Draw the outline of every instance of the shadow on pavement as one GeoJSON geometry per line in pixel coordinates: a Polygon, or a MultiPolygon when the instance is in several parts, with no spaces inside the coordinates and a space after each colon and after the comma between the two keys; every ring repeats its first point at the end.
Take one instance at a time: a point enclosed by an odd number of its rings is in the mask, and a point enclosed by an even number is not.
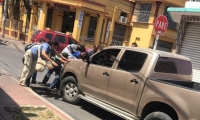
{"type": "MultiPolygon", "coordinates": [[[[82,109],[90,113],[91,114],[92,114],[100,119],[105,120],[125,120],[111,113],[106,111],[106,110],[100,108],[86,101],[82,101],[84,100],[80,101],[80,103],[79,103],[75,106],[79,106],[82,109]]],[[[51,90],[47,87],[45,87],[37,85],[32,85],[29,87],[31,87],[33,91],[37,93],[39,95],[50,98],[58,99],[62,101],[62,99],[58,94],[58,90],[51,90]]]]}
{"type": "Polygon", "coordinates": [[[43,96],[44,97],[50,97],[56,99],[62,98],[58,95],[58,91],[54,89],[52,90],[45,86],[40,86],[36,84],[37,85],[31,85],[30,88],[39,95],[43,96]]]}
{"type": "Polygon", "coordinates": [[[0,120],[18,120],[23,118],[23,120],[28,120],[29,118],[27,117],[37,116],[37,114],[31,113],[33,114],[23,113],[21,109],[21,108],[3,89],[2,90],[0,85],[0,110],[1,111],[0,114],[0,120]],[[4,111],[1,110],[3,109],[4,111]]]}

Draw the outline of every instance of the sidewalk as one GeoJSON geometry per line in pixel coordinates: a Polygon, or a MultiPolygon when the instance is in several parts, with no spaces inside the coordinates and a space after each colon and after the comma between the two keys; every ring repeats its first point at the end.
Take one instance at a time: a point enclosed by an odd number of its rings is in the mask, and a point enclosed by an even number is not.
{"type": "Polygon", "coordinates": [[[0,89],[0,120],[13,120],[13,118],[7,113],[3,107],[6,106],[16,106],[14,105],[21,106],[31,106],[46,107],[50,110],[57,116],[63,120],[73,120],[72,118],[62,111],[56,107],[40,96],[33,92],[31,88],[25,87],[20,86],[15,78],[14,78],[8,73],[6,71],[0,70],[0,82],[1,80],[0,89]]]}
{"type": "Polygon", "coordinates": [[[12,38],[8,36],[5,35],[5,38],[1,38],[0,36],[0,42],[2,42],[8,45],[11,45],[16,48],[23,52],[24,51],[24,47],[27,43],[24,44],[24,41],[21,41],[20,39],[20,41],[14,38],[12,38]]]}

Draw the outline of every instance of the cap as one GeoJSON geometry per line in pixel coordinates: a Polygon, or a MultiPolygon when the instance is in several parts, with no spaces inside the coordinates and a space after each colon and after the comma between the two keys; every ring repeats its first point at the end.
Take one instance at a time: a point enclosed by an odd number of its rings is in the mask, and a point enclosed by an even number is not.
{"type": "Polygon", "coordinates": [[[78,46],[74,44],[72,44],[70,45],[74,52],[76,52],[78,47],[78,46]]]}

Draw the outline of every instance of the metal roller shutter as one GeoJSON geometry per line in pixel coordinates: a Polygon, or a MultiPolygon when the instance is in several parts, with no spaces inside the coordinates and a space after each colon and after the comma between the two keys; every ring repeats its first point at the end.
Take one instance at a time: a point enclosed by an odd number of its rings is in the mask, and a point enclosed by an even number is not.
{"type": "Polygon", "coordinates": [[[192,22],[188,23],[185,33],[185,34],[183,42],[181,49],[180,54],[188,57],[192,60],[193,70],[193,81],[198,82],[200,82],[200,23],[199,23],[192,22]]]}

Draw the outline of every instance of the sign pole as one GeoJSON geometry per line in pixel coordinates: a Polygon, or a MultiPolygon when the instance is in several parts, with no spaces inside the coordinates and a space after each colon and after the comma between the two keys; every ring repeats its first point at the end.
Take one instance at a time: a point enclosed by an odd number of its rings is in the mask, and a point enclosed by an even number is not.
{"type": "Polygon", "coordinates": [[[159,34],[157,32],[156,37],[154,45],[154,48],[152,49],[156,50],[157,45],[159,38],[159,34]]]}
{"type": "Polygon", "coordinates": [[[4,1],[3,15],[3,19],[2,22],[3,20],[2,27],[2,36],[0,37],[4,38],[5,36],[5,26],[7,15],[7,0],[4,1]]]}

